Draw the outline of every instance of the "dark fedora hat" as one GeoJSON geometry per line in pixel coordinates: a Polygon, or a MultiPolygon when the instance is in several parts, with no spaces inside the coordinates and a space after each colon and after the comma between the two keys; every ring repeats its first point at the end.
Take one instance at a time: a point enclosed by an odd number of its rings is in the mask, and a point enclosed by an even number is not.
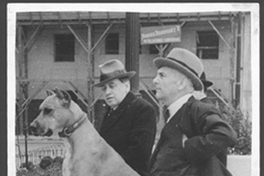
{"type": "Polygon", "coordinates": [[[154,62],[157,68],[165,67],[169,67],[175,69],[183,74],[189,78],[192,82],[195,90],[203,90],[203,84],[200,78],[200,76],[204,70],[203,65],[201,61],[196,55],[189,51],[185,49],[181,48],[173,48],[167,56],[168,57],[162,58],[158,58],[154,59],[154,62]]]}
{"type": "Polygon", "coordinates": [[[201,80],[205,88],[207,88],[211,86],[212,85],[214,84],[210,81],[206,79],[206,77],[205,72],[203,72],[200,77],[201,80]]]}
{"type": "Polygon", "coordinates": [[[122,62],[116,59],[114,59],[109,61],[108,61],[101,65],[99,65],[100,73],[100,82],[96,84],[93,85],[96,87],[100,87],[109,82],[115,79],[127,78],[129,79],[133,77],[136,73],[137,72],[133,71],[127,72],[122,62]]]}

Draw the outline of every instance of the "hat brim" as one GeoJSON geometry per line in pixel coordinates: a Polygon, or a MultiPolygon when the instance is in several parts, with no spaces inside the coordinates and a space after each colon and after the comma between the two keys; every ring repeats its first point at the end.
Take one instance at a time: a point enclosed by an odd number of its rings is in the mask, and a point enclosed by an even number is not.
{"type": "Polygon", "coordinates": [[[93,85],[93,87],[101,87],[107,83],[115,79],[127,78],[130,79],[137,73],[135,71],[131,71],[123,74],[121,74],[117,76],[106,79],[105,80],[93,85]]]}
{"type": "Polygon", "coordinates": [[[206,87],[207,88],[213,85],[214,84],[210,81],[204,80],[202,80],[202,82],[205,88],[206,87]]]}
{"type": "Polygon", "coordinates": [[[204,88],[203,84],[199,77],[197,76],[187,68],[174,61],[170,60],[166,58],[157,58],[153,60],[157,68],[165,67],[169,67],[177,70],[186,76],[192,81],[194,89],[197,90],[203,90],[204,88]]]}

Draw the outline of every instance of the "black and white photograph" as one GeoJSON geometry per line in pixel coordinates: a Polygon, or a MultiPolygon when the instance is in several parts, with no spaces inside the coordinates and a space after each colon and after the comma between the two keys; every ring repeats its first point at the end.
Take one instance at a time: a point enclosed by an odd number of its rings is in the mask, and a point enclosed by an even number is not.
{"type": "Polygon", "coordinates": [[[259,84],[260,37],[259,4],[255,3],[8,3],[7,8],[7,79],[8,175],[26,176],[180,176],[260,176],[259,105],[259,84]]]}

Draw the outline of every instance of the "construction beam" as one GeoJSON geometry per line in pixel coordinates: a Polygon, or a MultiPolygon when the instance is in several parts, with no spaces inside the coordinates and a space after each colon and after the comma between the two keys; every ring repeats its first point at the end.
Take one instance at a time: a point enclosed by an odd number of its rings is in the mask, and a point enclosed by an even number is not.
{"type": "Polygon", "coordinates": [[[159,52],[158,56],[159,54],[159,57],[163,57],[164,56],[164,52],[167,48],[169,45],[170,44],[163,44],[165,45],[161,44],[156,44],[155,46],[159,52]]]}
{"type": "Polygon", "coordinates": [[[136,74],[131,80],[131,88],[132,92],[137,93],[139,92],[139,48],[140,32],[139,17],[139,13],[132,13],[128,12],[130,13],[126,13],[126,36],[125,59],[125,63],[127,71],[134,71],[137,73],[136,74]]]}
{"type": "Polygon", "coordinates": [[[229,49],[231,48],[227,41],[225,39],[220,32],[210,20],[208,20],[209,23],[217,33],[219,36],[227,46],[229,49]]]}
{"type": "Polygon", "coordinates": [[[87,108],[88,108],[88,104],[84,101],[87,100],[86,98],[82,93],[73,83],[69,81],[66,81],[64,82],[68,84],[66,84],[70,89],[71,90],[72,90],[75,95],[79,98],[86,107],[87,108]],[[76,92],[77,90],[77,94],[76,92]]]}
{"type": "Polygon", "coordinates": [[[215,96],[219,98],[224,105],[229,108],[233,111],[235,111],[235,110],[232,105],[231,105],[221,96],[219,92],[217,92],[214,88],[210,87],[208,87],[208,90],[211,90],[215,96]]]}
{"type": "Polygon", "coordinates": [[[94,50],[98,45],[105,37],[113,25],[113,23],[110,23],[110,24],[101,36],[92,48],[91,51],[92,53],[94,50]]]}
{"type": "Polygon", "coordinates": [[[46,79],[31,78],[30,79],[22,78],[18,78],[17,76],[16,80],[20,82],[24,82],[39,81],[46,81],[51,82],[66,81],[85,81],[88,79],[80,79],[76,78],[75,80],[75,78],[69,79],[59,79],[61,78],[55,79],[56,78],[52,79],[54,78],[46,79]]]}
{"type": "Polygon", "coordinates": [[[79,25],[81,25],[81,21],[82,21],[80,13],[81,12],[77,12],[78,19],[79,25]]]}
{"type": "Polygon", "coordinates": [[[26,99],[27,100],[23,102],[22,106],[24,107],[29,105],[29,104],[32,100],[32,99],[36,97],[40,91],[44,89],[44,88],[47,84],[48,82],[47,81],[43,81],[41,85],[39,85],[39,86],[35,92],[29,97],[26,99]]]}
{"type": "MultiPolygon", "coordinates": [[[[178,23],[185,21],[191,22],[200,21],[219,21],[230,20],[230,12],[226,12],[225,14],[221,13],[221,18],[219,18],[219,14],[207,14],[199,13],[198,15],[194,13],[190,17],[190,14],[180,13],[173,14],[173,13],[169,14],[166,16],[160,16],[160,18],[158,18],[158,13],[152,14],[154,13],[145,13],[141,14],[140,21],[141,24],[151,25],[149,24],[153,23],[158,23],[160,19],[161,24],[162,23],[169,23],[173,24],[178,23]]],[[[60,22],[58,18],[50,19],[43,19],[41,13],[39,13],[39,20],[32,20],[32,17],[19,16],[18,20],[18,24],[23,25],[32,25],[32,23],[36,24],[47,25],[60,25],[60,22]]],[[[104,24],[115,23],[122,24],[126,23],[126,20],[124,16],[114,18],[114,17],[110,18],[109,12],[107,12],[106,16],[107,17],[98,19],[94,18],[91,19],[92,23],[96,25],[97,24],[104,24]]],[[[86,16],[88,15],[85,15],[77,14],[75,19],[61,19],[62,24],[84,25],[88,22],[90,22],[89,19],[92,15],[86,16]]],[[[236,13],[231,13],[234,14],[236,13]]]]}
{"type": "Polygon", "coordinates": [[[62,21],[61,16],[59,12],[57,12],[58,17],[59,21],[59,22],[62,28],[62,21]]]}
{"type": "Polygon", "coordinates": [[[103,94],[102,91],[94,100],[91,104],[89,111],[91,111],[95,104],[103,94]]]}
{"type": "Polygon", "coordinates": [[[183,27],[186,23],[186,21],[183,21],[180,25],[182,29],[183,27]]]}
{"type": "Polygon", "coordinates": [[[82,98],[86,100],[86,98],[84,94],[71,82],[73,81],[67,81],[65,80],[64,82],[68,83],[73,89],[78,91],[79,95],[81,95],[82,98]]]}
{"type": "Polygon", "coordinates": [[[234,93],[235,93],[234,89],[235,75],[235,53],[236,39],[235,41],[236,35],[236,25],[234,17],[232,16],[230,20],[231,24],[231,35],[230,39],[231,47],[229,50],[230,58],[229,57],[230,63],[230,92],[231,96],[230,94],[230,99],[229,99],[232,103],[233,106],[235,102],[234,103],[235,98],[234,93]]]}
{"type": "MultiPolygon", "coordinates": [[[[26,111],[29,104],[35,96],[39,94],[38,93],[42,90],[43,90],[43,89],[48,82],[47,81],[43,81],[42,83],[34,93],[28,98],[26,96],[26,100],[22,103],[23,102],[18,102],[18,103],[21,107],[20,109],[19,107],[18,114],[16,116],[16,120],[18,117],[19,119],[21,115],[26,111]]],[[[23,89],[21,88],[25,89],[24,86],[25,88],[24,84],[26,84],[22,82],[21,84],[20,82],[21,87],[20,85],[21,89],[23,89]]],[[[26,90],[27,88],[29,86],[26,86],[26,90]]],[[[23,91],[25,92],[24,89],[23,91]]]]}
{"type": "MultiPolygon", "coordinates": [[[[23,30],[22,26],[18,25],[17,35],[18,51],[18,58],[15,59],[18,61],[18,76],[19,78],[23,78],[24,76],[24,48],[22,36],[22,30],[23,30]]],[[[23,88],[23,83],[19,82],[18,93],[20,96],[18,98],[18,112],[21,112],[23,108],[22,105],[23,102],[25,98],[24,99],[23,88]]],[[[23,118],[18,118],[20,119],[16,119],[16,121],[18,129],[18,134],[23,134],[23,118]]]]}
{"type": "Polygon", "coordinates": [[[147,94],[156,105],[159,106],[159,103],[155,97],[155,95],[153,95],[150,91],[149,93],[149,89],[145,83],[141,80],[140,83],[140,87],[142,87],[142,88],[147,94]]]}
{"type": "Polygon", "coordinates": [[[32,34],[27,42],[24,47],[24,52],[25,50],[29,51],[35,38],[36,38],[36,36],[39,31],[41,27],[40,25],[34,30],[33,34],[32,34]]]}
{"type": "Polygon", "coordinates": [[[242,46],[241,37],[241,29],[242,31],[241,22],[241,13],[238,13],[237,18],[237,27],[236,44],[236,73],[235,90],[235,98],[236,102],[235,105],[237,108],[240,104],[241,88],[241,44],[242,46]]]}
{"type": "MultiPolygon", "coordinates": [[[[94,60],[92,52],[87,52],[87,60],[88,78],[87,86],[88,88],[88,94],[87,98],[88,106],[87,112],[89,120],[94,124],[95,119],[94,118],[94,108],[91,107],[92,103],[94,99],[94,90],[92,85],[94,84],[94,60]]],[[[91,23],[87,23],[87,47],[88,51],[91,51],[92,47],[92,25],[91,23]]]]}
{"type": "Polygon", "coordinates": [[[90,50],[86,48],[88,47],[85,46],[85,42],[81,39],[82,38],[78,36],[76,32],[72,29],[70,25],[66,24],[68,25],[66,25],[68,28],[72,33],[83,48],[87,53],[90,53],[90,50]]]}

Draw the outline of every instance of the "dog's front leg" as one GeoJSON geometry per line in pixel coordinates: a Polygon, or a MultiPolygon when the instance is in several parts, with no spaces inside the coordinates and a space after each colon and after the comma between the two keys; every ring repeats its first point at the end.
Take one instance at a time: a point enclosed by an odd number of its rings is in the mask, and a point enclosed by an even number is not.
{"type": "Polygon", "coordinates": [[[69,143],[67,142],[65,142],[65,153],[63,162],[62,173],[63,176],[72,176],[72,168],[73,170],[72,165],[71,159],[72,157],[72,149],[69,143]]]}

